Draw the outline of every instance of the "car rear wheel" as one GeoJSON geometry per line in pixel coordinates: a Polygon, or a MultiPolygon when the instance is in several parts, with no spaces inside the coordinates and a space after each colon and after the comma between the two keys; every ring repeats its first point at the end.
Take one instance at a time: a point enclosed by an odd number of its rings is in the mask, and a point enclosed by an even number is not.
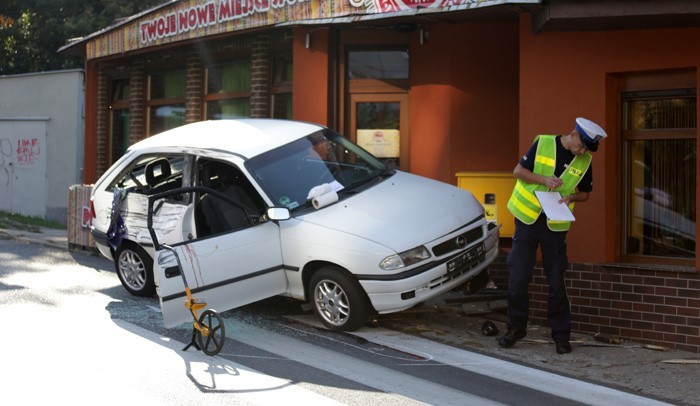
{"type": "Polygon", "coordinates": [[[133,243],[126,242],[121,245],[117,251],[115,259],[115,265],[118,276],[124,288],[133,295],[147,297],[155,294],[155,286],[152,265],[153,261],[143,248],[133,243]]]}
{"type": "Polygon", "coordinates": [[[357,280],[341,268],[328,266],[321,269],[312,276],[311,280],[312,298],[315,312],[327,328],[338,331],[353,331],[363,326],[369,318],[371,306],[368,298],[357,280]]]}

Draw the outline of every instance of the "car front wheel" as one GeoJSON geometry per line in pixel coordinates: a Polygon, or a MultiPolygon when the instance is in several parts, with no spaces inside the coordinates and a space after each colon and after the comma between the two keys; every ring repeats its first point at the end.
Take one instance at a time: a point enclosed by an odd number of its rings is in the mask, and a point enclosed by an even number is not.
{"type": "Polygon", "coordinates": [[[155,286],[152,265],[152,259],[144,249],[135,244],[127,242],[121,245],[117,251],[115,259],[115,265],[118,276],[124,288],[133,295],[147,297],[155,294],[155,286]]]}
{"type": "Polygon", "coordinates": [[[357,280],[340,268],[328,266],[321,269],[311,277],[312,298],[315,312],[327,328],[338,331],[353,331],[363,326],[369,318],[371,306],[368,298],[357,280]]]}

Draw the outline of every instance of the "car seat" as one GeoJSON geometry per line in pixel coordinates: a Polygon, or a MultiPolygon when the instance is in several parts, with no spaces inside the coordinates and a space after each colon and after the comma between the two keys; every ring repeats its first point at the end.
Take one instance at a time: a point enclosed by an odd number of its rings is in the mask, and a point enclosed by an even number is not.
{"type": "Polygon", "coordinates": [[[221,193],[237,204],[234,204],[210,193],[205,194],[200,200],[201,210],[211,233],[220,233],[248,227],[251,223],[250,216],[253,212],[255,205],[242,187],[234,183],[235,179],[232,173],[232,168],[227,165],[210,165],[204,172],[202,179],[203,184],[221,193]]]}
{"type": "Polygon", "coordinates": [[[145,170],[145,174],[146,182],[149,188],[153,188],[171,176],[171,169],[169,161],[165,158],[161,158],[151,162],[146,165],[145,170]]]}

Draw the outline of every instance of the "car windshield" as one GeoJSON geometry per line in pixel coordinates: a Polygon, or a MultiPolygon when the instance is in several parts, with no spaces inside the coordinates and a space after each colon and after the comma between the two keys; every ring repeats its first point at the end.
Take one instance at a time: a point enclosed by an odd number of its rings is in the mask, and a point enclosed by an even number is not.
{"type": "Polygon", "coordinates": [[[245,164],[248,170],[276,205],[281,205],[293,210],[307,205],[311,190],[319,186],[323,189],[338,192],[348,192],[377,178],[387,171],[386,166],[366,151],[347,139],[325,128],[306,137],[267,152],[249,160],[245,164]]]}

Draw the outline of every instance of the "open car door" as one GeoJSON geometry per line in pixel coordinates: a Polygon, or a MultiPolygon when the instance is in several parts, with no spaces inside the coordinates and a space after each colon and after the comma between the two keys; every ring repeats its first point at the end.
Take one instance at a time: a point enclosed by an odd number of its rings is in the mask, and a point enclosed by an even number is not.
{"type": "Polygon", "coordinates": [[[171,250],[165,249],[158,240],[158,231],[153,226],[154,211],[158,213],[158,202],[172,195],[199,192],[210,194],[227,201],[225,196],[208,188],[195,186],[157,194],[149,197],[148,214],[148,228],[154,242],[155,252],[153,269],[165,327],[169,328],[192,320],[192,315],[185,306],[186,295],[185,284],[190,288],[192,294],[198,301],[207,303],[207,308],[222,312],[286,292],[287,280],[283,267],[278,224],[272,221],[258,222],[249,215],[250,226],[241,229],[169,245],[171,250]],[[174,255],[178,256],[180,265],[174,255]]]}

